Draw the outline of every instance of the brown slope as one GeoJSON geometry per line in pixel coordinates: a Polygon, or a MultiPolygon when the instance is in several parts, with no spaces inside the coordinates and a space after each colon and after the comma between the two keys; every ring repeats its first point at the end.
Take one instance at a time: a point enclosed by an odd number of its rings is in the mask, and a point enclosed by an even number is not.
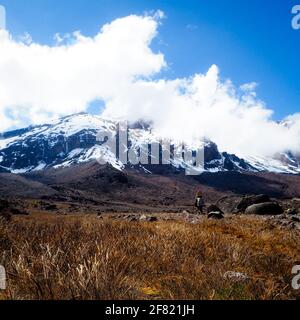
{"type": "Polygon", "coordinates": [[[192,207],[194,202],[194,196],[199,187],[203,191],[206,201],[210,203],[215,203],[221,198],[226,197],[226,206],[231,208],[237,199],[246,194],[266,194],[274,198],[287,198],[300,197],[300,176],[295,176],[263,173],[257,174],[244,174],[231,172],[214,174],[206,173],[200,176],[194,177],[185,176],[184,173],[176,173],[166,170],[156,171],[156,174],[148,174],[132,169],[128,169],[123,172],[117,170],[108,165],[102,166],[95,162],[56,169],[49,169],[20,176],[8,174],[2,174],[0,185],[0,195],[15,195],[30,198],[41,198],[56,201],[72,203],[77,203],[86,207],[90,205],[121,209],[126,208],[136,208],[140,210],[144,208],[171,208],[180,210],[184,207],[192,207]]]}
{"type": "Polygon", "coordinates": [[[55,195],[56,191],[50,187],[39,182],[28,179],[19,175],[8,173],[0,173],[0,197],[4,198],[7,197],[15,198],[13,197],[34,198],[40,198],[44,196],[51,196],[55,195]]]}
{"type": "MultiPolygon", "coordinates": [[[[165,206],[192,206],[194,202],[194,195],[201,185],[194,179],[183,174],[148,174],[132,169],[128,169],[123,172],[118,171],[110,166],[101,166],[96,162],[91,162],[86,164],[72,166],[67,168],[51,169],[39,172],[27,174],[26,177],[35,181],[41,182],[62,193],[79,192],[81,196],[97,199],[99,201],[114,201],[154,207],[165,206]]],[[[225,194],[223,192],[216,191],[208,186],[203,185],[205,195],[208,201],[214,201],[225,194]]]]}

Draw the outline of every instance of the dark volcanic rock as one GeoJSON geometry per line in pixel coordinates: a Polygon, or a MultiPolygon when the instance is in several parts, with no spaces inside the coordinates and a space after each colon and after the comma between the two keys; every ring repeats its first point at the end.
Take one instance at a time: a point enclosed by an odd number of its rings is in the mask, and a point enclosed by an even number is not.
{"type": "Polygon", "coordinates": [[[240,158],[232,154],[226,153],[228,152],[222,152],[224,153],[219,152],[218,147],[215,143],[211,142],[208,142],[205,146],[205,168],[208,169],[217,169],[217,168],[221,171],[241,171],[245,170],[256,171],[252,166],[243,159],[240,158]]]}
{"type": "Polygon", "coordinates": [[[205,162],[208,163],[212,161],[219,160],[223,159],[220,153],[216,144],[211,142],[205,146],[205,162]]]}
{"type": "Polygon", "coordinates": [[[270,202],[270,198],[266,195],[254,195],[252,196],[247,196],[242,199],[238,204],[236,208],[236,213],[243,212],[250,206],[257,204],[263,203],[270,202]]]}
{"type": "Polygon", "coordinates": [[[255,204],[248,207],[245,212],[247,214],[266,215],[279,215],[283,213],[283,209],[282,208],[278,203],[274,202],[267,202],[265,203],[255,204]]]}
{"type": "Polygon", "coordinates": [[[221,214],[225,214],[224,213],[218,206],[214,205],[210,205],[209,207],[208,205],[207,212],[208,214],[212,212],[220,212],[221,214]]]}
{"type": "Polygon", "coordinates": [[[298,216],[294,216],[290,219],[295,222],[300,222],[300,217],[298,216]]]}
{"type": "Polygon", "coordinates": [[[211,219],[220,220],[224,218],[224,215],[220,212],[210,212],[208,215],[208,219],[211,219]]]}

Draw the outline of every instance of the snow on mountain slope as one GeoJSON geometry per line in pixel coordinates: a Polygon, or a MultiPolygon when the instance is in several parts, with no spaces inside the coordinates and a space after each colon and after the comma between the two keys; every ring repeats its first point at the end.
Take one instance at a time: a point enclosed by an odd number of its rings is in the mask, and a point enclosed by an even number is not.
{"type": "MultiPolygon", "coordinates": [[[[101,132],[108,132],[114,136],[117,131],[117,123],[108,119],[83,113],[65,117],[44,125],[36,126],[0,134],[0,171],[10,171],[14,173],[21,173],[40,170],[51,167],[72,166],[70,165],[96,160],[101,156],[116,169],[121,170],[125,167],[110,149],[97,141],[97,134],[101,132]]],[[[205,168],[199,168],[199,173],[204,170],[211,172],[230,171],[251,172],[264,171],[296,174],[300,173],[299,159],[290,154],[282,154],[273,159],[257,156],[250,156],[243,159],[225,152],[219,152],[217,145],[209,141],[199,141],[199,146],[204,146],[205,152],[205,168]]],[[[130,143],[135,149],[148,154],[141,146],[159,141],[152,133],[148,126],[141,123],[133,125],[129,128],[130,143]]],[[[190,164],[172,159],[170,164],[175,168],[187,168],[190,164]]],[[[150,171],[146,166],[136,165],[146,171],[150,171]]]]}
{"type": "MultiPolygon", "coordinates": [[[[4,133],[0,139],[0,164],[5,168],[10,170],[15,173],[19,173],[37,170],[41,170],[47,167],[62,165],[68,165],[97,159],[103,150],[102,146],[96,143],[96,135],[99,130],[112,132],[116,130],[116,126],[113,122],[97,117],[84,114],[78,114],[72,116],[66,117],[45,125],[33,127],[20,133],[18,131],[14,132],[4,133]]],[[[106,153],[107,161],[120,170],[121,164],[107,151],[106,153]]]]}
{"type": "Polygon", "coordinates": [[[298,163],[294,163],[294,165],[288,164],[283,162],[278,159],[269,158],[261,156],[247,156],[249,157],[245,157],[245,162],[246,161],[258,171],[262,171],[278,173],[296,174],[300,173],[300,167],[298,163]]]}

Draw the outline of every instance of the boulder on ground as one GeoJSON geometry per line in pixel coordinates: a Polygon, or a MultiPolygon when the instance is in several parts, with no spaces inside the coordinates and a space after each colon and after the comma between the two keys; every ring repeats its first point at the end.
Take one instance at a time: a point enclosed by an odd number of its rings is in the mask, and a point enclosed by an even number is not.
{"type": "Polygon", "coordinates": [[[210,212],[208,215],[208,219],[211,219],[220,220],[224,218],[224,216],[221,212],[217,211],[215,212],[210,212]]]}
{"type": "Polygon", "coordinates": [[[280,215],[283,213],[283,209],[282,208],[278,203],[274,202],[267,202],[265,203],[255,204],[248,207],[245,212],[246,214],[263,215],[280,215]]]}
{"type": "Polygon", "coordinates": [[[300,222],[300,217],[298,216],[292,216],[291,220],[295,222],[300,222]]]}
{"type": "Polygon", "coordinates": [[[208,214],[212,212],[220,212],[221,214],[225,214],[224,213],[218,206],[214,205],[211,205],[207,207],[207,212],[208,214]]]}
{"type": "Polygon", "coordinates": [[[154,222],[158,221],[157,217],[151,216],[141,215],[139,220],[141,221],[148,222],[154,222]]]}
{"type": "Polygon", "coordinates": [[[266,195],[261,194],[263,195],[258,195],[246,196],[239,201],[241,202],[238,203],[235,211],[236,213],[245,212],[246,209],[250,206],[262,203],[265,203],[270,202],[270,198],[266,195]]]}
{"type": "Polygon", "coordinates": [[[298,215],[299,211],[297,209],[293,208],[290,208],[286,210],[286,214],[289,215],[293,215],[291,216],[295,215],[298,215]]]}

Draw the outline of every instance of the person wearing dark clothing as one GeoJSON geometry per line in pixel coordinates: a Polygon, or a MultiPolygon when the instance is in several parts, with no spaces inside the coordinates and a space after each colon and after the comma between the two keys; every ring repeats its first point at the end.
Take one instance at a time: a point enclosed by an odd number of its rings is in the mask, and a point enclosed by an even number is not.
{"type": "Polygon", "coordinates": [[[202,192],[199,190],[196,195],[195,204],[196,207],[200,212],[202,215],[204,212],[205,203],[203,197],[202,192]]]}

